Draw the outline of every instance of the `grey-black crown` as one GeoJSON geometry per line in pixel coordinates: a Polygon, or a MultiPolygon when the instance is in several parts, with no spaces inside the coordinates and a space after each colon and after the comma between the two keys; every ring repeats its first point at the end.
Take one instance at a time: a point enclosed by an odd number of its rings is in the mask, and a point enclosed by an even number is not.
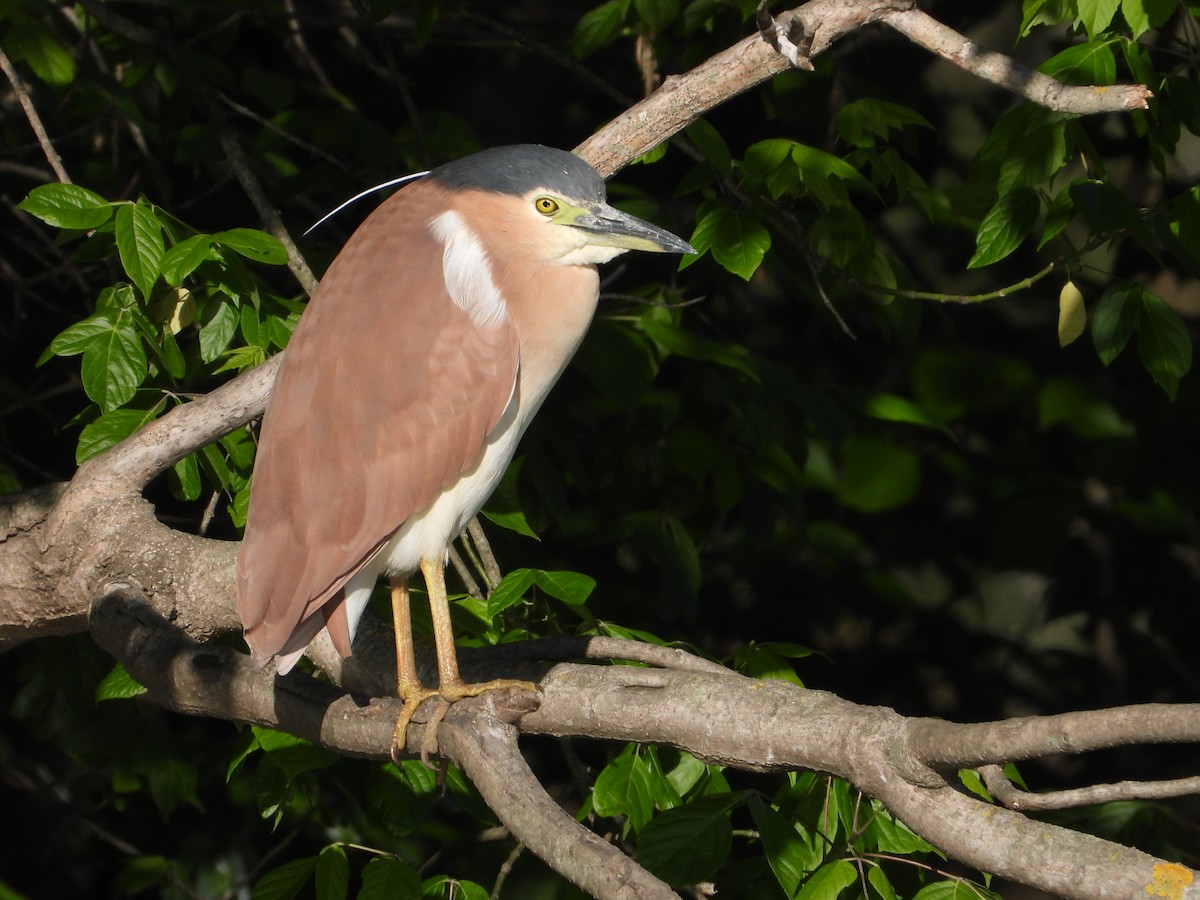
{"type": "Polygon", "coordinates": [[[472,189],[521,196],[535,189],[542,189],[577,200],[603,201],[606,195],[604,181],[596,170],[582,159],[566,151],[534,144],[520,144],[487,149],[441,166],[432,171],[430,177],[449,188],[459,190],[472,189]]]}

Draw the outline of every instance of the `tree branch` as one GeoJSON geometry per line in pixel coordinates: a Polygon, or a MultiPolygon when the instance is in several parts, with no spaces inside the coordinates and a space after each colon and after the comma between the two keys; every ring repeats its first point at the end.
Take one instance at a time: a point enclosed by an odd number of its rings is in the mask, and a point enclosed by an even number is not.
{"type": "Polygon", "coordinates": [[[20,74],[1,46],[0,48],[0,68],[9,80],[46,159],[61,183],[73,183],[64,166],[61,158],[53,144],[20,74]]]}
{"type": "MultiPolygon", "coordinates": [[[[706,760],[759,772],[810,769],[841,776],[883,803],[925,839],[966,864],[1068,897],[1141,896],[1175,879],[1180,900],[1200,899],[1200,874],[1096,837],[1037,821],[966,795],[914,755],[912,735],[937,722],[903,717],[886,708],[858,706],[829,694],[775,681],[757,681],[728,672],[720,674],[566,664],[556,666],[543,678],[540,707],[524,715],[519,692],[501,692],[455,703],[440,727],[439,750],[484,783],[485,798],[518,839],[562,864],[574,880],[592,864],[556,855],[575,852],[557,833],[561,811],[550,813],[522,768],[514,749],[516,719],[521,732],[649,742],[678,747],[706,760]],[[547,832],[537,815],[526,820],[528,802],[557,824],[547,832]]],[[[282,679],[229,648],[199,646],[168,626],[127,588],[114,586],[95,603],[91,625],[97,642],[120,659],[156,702],[178,711],[252,723],[285,730],[347,755],[387,759],[396,700],[357,700],[331,685],[294,672],[282,679]]],[[[426,705],[418,712],[407,738],[410,752],[418,752],[425,740],[426,705]]],[[[1197,706],[1163,706],[1159,715],[1195,720],[1200,716],[1197,706]]],[[[653,892],[610,893],[589,885],[600,896],[661,897],[653,892]]],[[[578,853],[603,855],[594,835],[578,853]]],[[[1014,736],[1035,720],[1025,719],[1010,727],[1014,736]]]]}
{"type": "Polygon", "coordinates": [[[978,769],[988,790],[997,801],[1009,809],[1020,811],[1061,809],[1132,800],[1163,799],[1200,794],[1200,777],[1191,777],[1151,782],[1135,781],[1123,781],[1118,783],[1093,785],[1077,789],[1034,793],[1020,789],[1004,773],[1000,766],[988,765],[978,769]]]}

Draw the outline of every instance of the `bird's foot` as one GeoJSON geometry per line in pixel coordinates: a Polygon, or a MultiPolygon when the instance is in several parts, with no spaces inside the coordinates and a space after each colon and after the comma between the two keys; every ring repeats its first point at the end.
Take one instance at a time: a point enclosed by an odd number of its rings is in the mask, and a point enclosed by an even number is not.
{"type": "Polygon", "coordinates": [[[399,764],[407,748],[407,730],[414,714],[426,699],[437,698],[438,703],[432,716],[425,724],[419,752],[422,762],[428,765],[429,754],[437,752],[437,728],[453,703],[464,698],[477,696],[490,691],[512,688],[541,694],[541,687],[535,683],[516,679],[496,679],[487,682],[473,683],[456,682],[444,683],[437,690],[421,687],[405,691],[403,707],[394,727],[391,755],[394,763],[399,764]]]}
{"type": "MultiPolygon", "coordinates": [[[[398,765],[407,748],[407,731],[414,714],[426,699],[436,697],[440,699],[439,691],[423,687],[403,691],[403,705],[394,727],[391,754],[393,762],[398,765]]],[[[426,727],[422,740],[421,753],[422,760],[427,759],[431,747],[436,746],[436,727],[446,712],[442,708],[426,727]]]]}
{"type": "Polygon", "coordinates": [[[466,683],[459,681],[455,683],[444,683],[440,686],[438,694],[451,702],[468,697],[474,697],[490,691],[512,688],[541,694],[541,689],[538,684],[517,679],[496,679],[487,682],[471,683],[466,683]]]}

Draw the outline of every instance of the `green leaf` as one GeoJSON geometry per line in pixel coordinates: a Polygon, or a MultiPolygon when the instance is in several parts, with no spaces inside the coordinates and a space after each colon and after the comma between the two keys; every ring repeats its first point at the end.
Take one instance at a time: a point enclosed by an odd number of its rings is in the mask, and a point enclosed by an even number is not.
{"type": "Polygon", "coordinates": [[[757,270],[770,247],[770,233],[753,216],[730,209],[724,203],[708,202],[696,211],[696,229],[691,238],[691,245],[696,248],[696,256],[684,257],[679,266],[680,271],[695,262],[706,250],[713,254],[713,259],[728,270],[748,281],[757,270]]]}
{"type": "Polygon", "coordinates": [[[843,889],[856,882],[858,878],[858,872],[853,863],[845,859],[838,859],[824,864],[813,873],[795,896],[795,900],[835,900],[843,889]]]}
{"type": "Polygon", "coordinates": [[[106,223],[113,216],[113,205],[96,193],[74,184],[50,184],[34,188],[18,205],[21,209],[52,226],[63,229],[86,230],[97,228],[106,223]]]}
{"type": "Polygon", "coordinates": [[[202,361],[210,364],[227,348],[237,329],[239,321],[239,314],[231,301],[219,300],[211,317],[200,329],[200,348],[202,361]]]}
{"type": "Polygon", "coordinates": [[[649,316],[643,316],[639,322],[646,334],[670,353],[682,357],[715,363],[742,373],[757,383],[759,376],[739,348],[697,334],[671,322],[649,316]]]}
{"type": "Polygon", "coordinates": [[[707,797],[660,813],[640,831],[637,847],[638,862],[671,885],[695,884],[711,879],[728,857],[732,843],[731,809],[743,802],[744,794],[707,797]]]}
{"type": "Polygon", "coordinates": [[[999,895],[980,886],[964,879],[948,879],[926,885],[913,896],[913,900],[1001,900],[999,895]]]}
{"type": "Polygon", "coordinates": [[[181,804],[185,803],[198,809],[202,809],[202,805],[196,793],[198,774],[195,767],[178,758],[167,756],[151,759],[146,765],[147,784],[151,796],[160,812],[165,818],[181,804]]]}
{"type": "Polygon", "coordinates": [[[122,664],[118,662],[100,682],[96,687],[94,697],[97,702],[118,699],[129,699],[146,693],[147,689],[132,678],[122,664]]]}
{"type": "Polygon", "coordinates": [[[788,897],[794,897],[805,878],[821,861],[822,853],[815,840],[800,823],[792,821],[762,800],[758,795],[750,797],[749,807],[759,834],[768,863],[778,882],[788,897]]]}
{"type": "Polygon", "coordinates": [[[160,262],[161,275],[167,284],[176,287],[202,263],[212,257],[212,238],[208,235],[194,235],[176,244],[165,252],[160,262]]]}
{"type": "Polygon", "coordinates": [[[180,499],[192,501],[199,498],[202,487],[198,459],[195,453],[191,453],[174,463],[172,469],[178,485],[178,492],[180,499]]]}
{"type": "Polygon", "coordinates": [[[288,261],[287,251],[281,242],[272,235],[258,230],[246,228],[237,228],[209,235],[212,242],[232,249],[244,257],[261,263],[275,265],[285,265],[288,261]]]}
{"type": "Polygon", "coordinates": [[[122,408],[110,410],[83,428],[76,449],[76,463],[81,464],[88,459],[114,446],[134,433],[149,422],[157,418],[165,405],[165,401],[161,401],[154,406],[145,410],[122,408]]]}
{"type": "Polygon", "coordinates": [[[621,26],[629,6],[628,0],[611,0],[591,10],[582,16],[576,25],[572,39],[572,51],[576,57],[582,59],[609,42],[621,26]]]}
{"type": "Polygon", "coordinates": [[[1115,407],[1084,382],[1073,378],[1061,377],[1049,379],[1040,389],[1037,400],[1038,428],[1044,431],[1059,425],[1067,427],[1081,437],[1091,440],[1110,438],[1130,438],[1136,434],[1133,424],[1123,419],[1115,407]]]}
{"type": "Polygon", "coordinates": [[[518,495],[518,483],[524,463],[524,456],[509,465],[499,485],[487,502],[487,507],[480,511],[484,517],[502,527],[535,540],[540,540],[535,531],[531,528],[521,507],[518,495]]]}
{"type": "Polygon", "coordinates": [[[25,19],[9,29],[5,36],[5,45],[11,58],[24,60],[42,81],[55,85],[68,85],[74,80],[76,71],[75,62],[66,49],[59,44],[52,32],[36,19],[25,19]]]}
{"type": "Polygon", "coordinates": [[[357,896],[357,900],[394,900],[394,898],[417,898],[421,896],[422,888],[420,876],[414,868],[401,860],[393,857],[382,857],[373,859],[367,863],[362,872],[362,887],[357,896]]]}
{"type": "Polygon", "coordinates": [[[65,329],[54,338],[47,349],[38,360],[39,366],[54,356],[72,356],[81,354],[93,343],[104,338],[116,327],[115,317],[106,311],[93,315],[74,324],[65,329]]]}
{"type": "Polygon", "coordinates": [[[267,357],[262,347],[256,345],[233,348],[225,353],[225,361],[213,371],[213,375],[228,371],[242,372],[262,364],[267,357]]]}
{"type": "Polygon", "coordinates": [[[1018,188],[1010,193],[1003,195],[985,216],[978,229],[975,253],[968,264],[968,268],[977,268],[995,263],[1012,253],[1032,231],[1040,210],[1040,201],[1037,193],[1029,188],[1018,188]]]}
{"type": "Polygon", "coordinates": [[[1078,21],[1083,25],[1089,36],[1094,37],[1106,30],[1111,24],[1121,0],[1077,0],[1078,21]]]}
{"type": "Polygon", "coordinates": [[[996,122],[973,163],[972,179],[978,183],[994,185],[998,194],[1003,195],[1017,188],[1039,185],[1059,172],[1067,163],[1066,117],[1028,102],[1006,113],[996,122]]]}
{"type": "Polygon", "coordinates": [[[791,151],[792,160],[796,166],[802,184],[825,210],[849,203],[847,184],[853,184],[873,192],[873,186],[854,166],[837,156],[802,144],[795,144],[791,151]]]}
{"type": "Polygon", "coordinates": [[[1180,378],[1189,371],[1192,363],[1192,343],[1187,329],[1177,313],[1162,300],[1151,292],[1143,289],[1139,292],[1141,302],[1138,329],[1138,349],[1141,360],[1154,379],[1163,389],[1171,400],[1175,399],[1180,378]]]}
{"type": "Polygon", "coordinates": [[[488,617],[491,618],[522,600],[525,594],[534,583],[535,577],[534,570],[527,568],[519,568],[507,573],[491,592],[488,597],[487,608],[488,617]]]}
{"type": "Polygon", "coordinates": [[[347,896],[349,883],[349,866],[345,851],[341,845],[331,843],[319,852],[315,873],[316,900],[343,900],[347,896]]]}
{"type": "Polygon", "coordinates": [[[1066,0],[1023,0],[1023,18],[1020,30],[1020,37],[1026,37],[1033,28],[1039,25],[1051,26],[1072,20],[1074,12],[1074,5],[1066,0]]]}
{"type": "Polygon", "coordinates": [[[115,238],[122,265],[126,273],[145,299],[149,300],[155,283],[159,277],[161,262],[165,252],[162,227],[154,210],[145,200],[139,199],[134,205],[124,204],[117,211],[115,226],[115,238]]]}
{"type": "MultiPolygon", "coordinates": [[[[489,892],[479,884],[445,875],[440,875],[426,880],[423,884],[420,896],[429,900],[489,900],[489,892]]],[[[380,897],[364,898],[361,893],[358,900],[394,900],[390,896],[386,898],[380,897]]],[[[403,897],[410,896],[405,894],[396,896],[403,897]]]]}
{"type": "Polygon", "coordinates": [[[749,214],[722,206],[718,222],[709,247],[713,257],[722,267],[748,281],[758,269],[771,245],[771,234],[758,220],[749,214]]]}
{"type": "Polygon", "coordinates": [[[1161,27],[1168,21],[1178,5],[1177,0],[1122,0],[1121,4],[1122,12],[1132,31],[1132,35],[1135,39],[1147,30],[1161,27]]]}
{"type": "Polygon", "coordinates": [[[723,137],[717,129],[703,119],[697,119],[685,131],[688,138],[692,140],[708,162],[724,177],[728,177],[732,167],[732,160],[730,152],[723,137]]]}
{"type": "Polygon", "coordinates": [[[871,98],[865,98],[850,102],[837,111],[836,126],[841,139],[854,147],[874,147],[878,141],[887,141],[893,130],[899,130],[911,125],[932,129],[931,123],[912,108],[887,101],[871,98]]]}
{"type": "Polygon", "coordinates": [[[1114,83],[1116,79],[1116,59],[1108,41],[1072,45],[1038,66],[1038,71],[1069,84],[1096,85],[1106,85],[1114,83]]]}
{"type": "Polygon", "coordinates": [[[944,430],[947,426],[917,403],[894,394],[883,392],[874,392],[866,396],[863,406],[863,412],[867,415],[882,421],[897,422],[944,430]]]}
{"type": "Polygon", "coordinates": [[[148,364],[140,334],[134,329],[130,312],[117,317],[110,330],[91,341],[84,350],[81,366],[81,376],[86,394],[107,413],[129,402],[148,373],[148,364]]]}
{"type": "Polygon", "coordinates": [[[653,812],[654,788],[652,782],[653,776],[647,762],[639,755],[628,751],[604,768],[597,778],[593,788],[592,797],[593,806],[597,814],[604,816],[625,816],[634,832],[640,831],[650,819],[653,812]]]}
{"type": "Polygon", "coordinates": [[[183,379],[186,374],[186,359],[174,335],[168,326],[164,326],[160,333],[161,343],[155,349],[164,369],[172,378],[183,379]]]}
{"type": "Polygon", "coordinates": [[[1084,215],[1094,232],[1101,235],[1127,233],[1137,241],[1148,253],[1157,256],[1158,252],[1157,242],[1144,220],[1143,215],[1124,194],[1105,182],[1093,180],[1076,182],[1069,187],[1071,198],[1076,208],[1084,215]]]}
{"type": "Polygon", "coordinates": [[[866,816],[868,823],[863,833],[863,839],[882,853],[892,853],[902,855],[933,852],[933,847],[913,832],[878,801],[872,800],[866,816]]]}
{"type": "Polygon", "coordinates": [[[633,0],[639,15],[653,33],[660,33],[669,26],[679,13],[679,0],[633,0]]]}
{"type": "Polygon", "coordinates": [[[871,867],[866,875],[872,887],[879,893],[881,900],[897,900],[897,895],[887,876],[887,873],[880,867],[876,865],[871,867]]]}
{"type": "Polygon", "coordinates": [[[968,768],[958,769],[958,776],[960,781],[968,791],[989,803],[994,803],[993,799],[990,793],[987,789],[978,771],[968,768]]]}
{"type": "Polygon", "coordinates": [[[305,857],[284,864],[266,873],[255,886],[251,896],[252,900],[292,900],[309,880],[315,870],[317,863],[317,857],[305,857]]]}
{"type": "Polygon", "coordinates": [[[535,570],[534,579],[537,586],[547,594],[569,605],[580,606],[584,604],[595,588],[597,582],[592,578],[579,572],[567,571],[549,571],[535,570]]]}
{"type": "Polygon", "coordinates": [[[1128,284],[1118,283],[1109,286],[1102,295],[1092,315],[1092,337],[1095,348],[1103,364],[1107,366],[1122,352],[1138,325],[1138,289],[1128,284]]]}
{"type": "Polygon", "coordinates": [[[838,487],[838,498],[848,506],[862,513],[879,513],[904,505],[915,496],[920,480],[920,463],[916,454],[910,449],[885,442],[879,438],[863,435],[852,435],[843,443],[842,454],[843,460],[841,478],[838,487]]]}
{"type": "Polygon", "coordinates": [[[327,767],[336,763],[340,756],[331,751],[298,737],[270,729],[254,726],[253,729],[261,747],[268,757],[283,773],[289,784],[302,773],[327,767]]]}

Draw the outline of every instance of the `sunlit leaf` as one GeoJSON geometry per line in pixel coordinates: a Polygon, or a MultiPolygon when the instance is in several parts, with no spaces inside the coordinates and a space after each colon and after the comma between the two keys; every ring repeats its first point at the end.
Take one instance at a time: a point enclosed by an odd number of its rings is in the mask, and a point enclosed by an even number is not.
{"type": "Polygon", "coordinates": [[[130,401],[147,375],[148,365],[141,337],[132,324],[130,315],[124,315],[115,320],[111,329],[89,342],[83,352],[81,376],[86,394],[106,412],[112,411],[130,401]]]}
{"type": "Polygon", "coordinates": [[[1040,72],[1069,84],[1092,84],[1099,85],[1112,84],[1116,78],[1116,59],[1108,42],[1090,42],[1070,46],[1037,67],[1040,72]]]}
{"type": "Polygon", "coordinates": [[[162,227],[152,207],[140,198],[135,204],[124,204],[117,211],[116,218],[115,237],[122,265],[126,273],[145,299],[149,300],[155,283],[159,277],[161,264],[165,251],[162,227]]]}
{"type": "Polygon", "coordinates": [[[157,417],[165,405],[165,400],[148,409],[144,410],[125,408],[114,409],[106,412],[83,428],[76,449],[76,463],[81,464],[88,459],[110,448],[131,435],[147,423],[157,417]]]}
{"type": "Polygon", "coordinates": [[[76,68],[74,60],[70,54],[56,39],[53,33],[36,19],[22,17],[5,33],[5,47],[12,58],[22,60],[45,82],[55,85],[68,85],[75,79],[76,68]]]}
{"type": "Polygon", "coordinates": [[[649,821],[653,812],[653,796],[652,773],[646,761],[634,753],[626,753],[607,765],[600,773],[593,787],[592,796],[593,805],[597,813],[604,816],[625,816],[636,833],[649,821]]]}
{"type": "Polygon", "coordinates": [[[237,329],[239,321],[239,314],[231,302],[217,302],[215,310],[209,319],[200,329],[200,342],[201,358],[206,362],[212,362],[227,348],[237,329]]]}
{"type": "Polygon", "coordinates": [[[547,594],[569,605],[578,606],[585,604],[596,585],[595,579],[581,573],[569,571],[552,571],[534,570],[534,580],[537,586],[547,594]]]}
{"type": "Polygon", "coordinates": [[[113,205],[100,195],[75,184],[50,184],[34,188],[18,205],[19,208],[52,226],[65,229],[84,230],[96,228],[106,223],[113,216],[113,205]]]}
{"type": "Polygon", "coordinates": [[[518,568],[507,573],[496,587],[492,589],[488,597],[487,610],[489,617],[493,617],[500,612],[521,601],[526,593],[534,584],[535,576],[534,570],[527,568],[518,568]]]}
{"type": "Polygon", "coordinates": [[[177,286],[202,263],[212,257],[212,238],[208,235],[195,235],[176,244],[164,253],[160,263],[162,277],[168,285],[177,286]]]}
{"type": "Polygon", "coordinates": [[[1090,36],[1094,37],[1107,29],[1111,23],[1120,4],[1120,0],[1076,0],[1077,4],[1078,18],[1090,36]]]}
{"type": "Polygon", "coordinates": [[[845,887],[855,883],[858,879],[858,871],[854,864],[845,859],[837,859],[823,864],[807,879],[800,891],[795,894],[795,900],[835,900],[845,887]]]}
{"type": "Polygon", "coordinates": [[[236,228],[209,235],[211,241],[234,250],[247,258],[264,264],[283,265],[288,262],[287,252],[282,243],[274,236],[258,230],[246,228],[236,228]]]}
{"type": "Polygon", "coordinates": [[[118,662],[101,681],[97,684],[94,695],[97,702],[118,699],[129,699],[146,693],[147,689],[132,678],[122,664],[118,662]]]}

